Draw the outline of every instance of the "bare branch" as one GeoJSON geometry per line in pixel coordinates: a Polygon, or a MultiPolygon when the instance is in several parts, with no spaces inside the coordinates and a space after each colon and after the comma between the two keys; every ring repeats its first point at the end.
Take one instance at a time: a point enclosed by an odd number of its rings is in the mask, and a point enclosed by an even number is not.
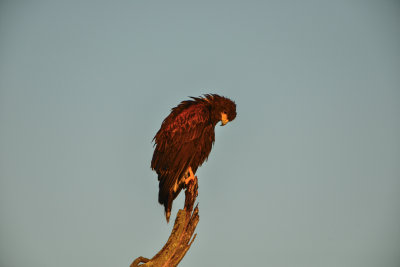
{"type": "Polygon", "coordinates": [[[196,236],[193,234],[199,221],[199,212],[198,205],[193,209],[198,192],[197,176],[194,180],[190,181],[185,192],[185,204],[184,209],[179,210],[170,236],[168,240],[164,246],[153,258],[149,259],[142,257],[137,257],[129,267],[143,266],[141,267],[161,266],[165,267],[173,266],[177,266],[191,246],[196,236]]]}

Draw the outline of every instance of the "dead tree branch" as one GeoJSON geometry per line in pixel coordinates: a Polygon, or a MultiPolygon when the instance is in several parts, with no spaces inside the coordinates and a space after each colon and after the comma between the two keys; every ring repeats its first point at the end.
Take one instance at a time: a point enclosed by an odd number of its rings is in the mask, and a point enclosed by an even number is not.
{"type": "Polygon", "coordinates": [[[184,209],[179,210],[170,236],[168,240],[164,246],[153,258],[149,259],[142,257],[137,257],[129,267],[134,267],[139,266],[144,267],[161,266],[166,267],[173,266],[177,266],[191,246],[196,236],[193,234],[199,220],[199,212],[198,205],[193,209],[198,192],[197,176],[194,180],[190,181],[185,192],[185,204],[184,209]]]}

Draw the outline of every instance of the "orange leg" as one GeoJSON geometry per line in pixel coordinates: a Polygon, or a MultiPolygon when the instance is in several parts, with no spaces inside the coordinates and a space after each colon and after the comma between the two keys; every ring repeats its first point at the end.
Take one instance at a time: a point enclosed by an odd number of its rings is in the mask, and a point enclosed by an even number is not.
{"type": "Polygon", "coordinates": [[[195,179],[195,177],[191,167],[188,168],[189,174],[190,174],[188,178],[185,179],[185,183],[186,185],[189,184],[190,181],[195,179]]]}

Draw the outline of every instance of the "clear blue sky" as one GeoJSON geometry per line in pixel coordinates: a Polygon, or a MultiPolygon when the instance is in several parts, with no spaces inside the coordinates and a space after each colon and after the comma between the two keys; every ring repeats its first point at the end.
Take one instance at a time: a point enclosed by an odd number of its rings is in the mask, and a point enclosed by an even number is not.
{"type": "MultiPolygon", "coordinates": [[[[200,221],[197,229],[198,237],[182,262],[181,266],[368,267],[397,267],[400,263],[400,4],[396,1],[133,1],[1,1],[0,6],[0,267],[128,266],[138,256],[152,257],[167,240],[172,226],[166,224],[162,208],[157,202],[158,183],[155,173],[150,170],[153,137],[171,108],[189,96],[198,96],[205,93],[218,93],[236,100],[239,115],[229,126],[216,128],[216,142],[208,161],[198,170],[200,221]]],[[[183,206],[183,196],[175,201],[172,216],[183,206]]]]}

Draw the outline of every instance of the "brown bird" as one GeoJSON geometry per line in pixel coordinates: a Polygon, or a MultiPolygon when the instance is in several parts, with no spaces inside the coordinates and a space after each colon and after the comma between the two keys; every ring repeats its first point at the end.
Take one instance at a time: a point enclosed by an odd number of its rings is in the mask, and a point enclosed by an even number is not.
{"type": "Polygon", "coordinates": [[[201,97],[191,97],[191,100],[182,101],[179,105],[173,108],[171,112],[164,120],[159,130],[153,139],[155,148],[151,163],[151,167],[158,174],[159,186],[158,202],[164,206],[166,219],[168,223],[170,215],[173,201],[184,187],[193,179],[198,168],[208,157],[215,139],[214,127],[220,121],[222,126],[235,119],[236,115],[236,104],[231,100],[225,97],[214,94],[207,94],[201,97]]]}

